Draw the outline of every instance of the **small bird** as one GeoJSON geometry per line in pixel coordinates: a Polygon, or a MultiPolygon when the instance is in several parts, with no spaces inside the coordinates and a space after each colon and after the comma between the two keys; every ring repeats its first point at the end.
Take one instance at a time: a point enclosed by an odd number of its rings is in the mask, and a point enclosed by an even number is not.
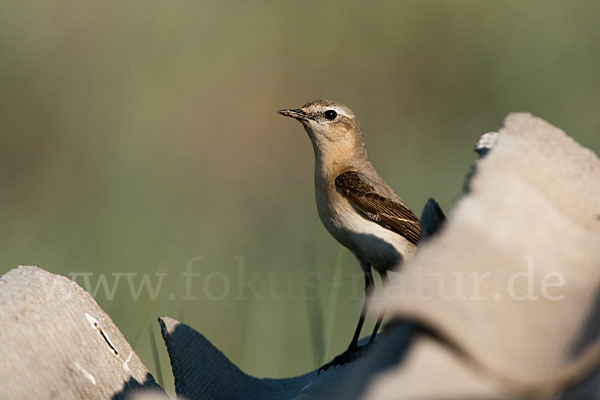
{"type": "MultiPolygon", "coordinates": [[[[305,104],[301,109],[280,109],[279,114],[296,119],[303,125],[312,143],[315,157],[315,190],[317,210],[321,221],[332,236],[355,255],[359,262],[365,277],[365,298],[369,294],[374,283],[372,269],[379,273],[383,281],[387,276],[387,272],[413,256],[421,234],[418,217],[410,210],[402,199],[384,181],[375,170],[368,158],[361,129],[354,113],[346,105],[333,101],[319,100],[305,104]]],[[[366,298],[351,342],[347,350],[320,368],[318,372],[353,360],[359,356],[364,348],[357,345],[367,310],[366,298]]],[[[379,316],[368,343],[372,344],[384,316],[379,316]]]]}

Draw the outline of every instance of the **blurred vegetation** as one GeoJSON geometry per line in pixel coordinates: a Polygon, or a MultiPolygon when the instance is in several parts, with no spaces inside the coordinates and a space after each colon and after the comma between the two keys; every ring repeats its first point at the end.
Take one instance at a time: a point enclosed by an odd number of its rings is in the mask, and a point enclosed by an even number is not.
{"type": "Polygon", "coordinates": [[[553,123],[596,152],[600,147],[600,56],[599,3],[591,1],[343,1],[261,2],[235,1],[60,1],[28,2],[9,0],[0,3],[0,257],[2,273],[19,264],[35,264],[57,273],[92,272],[92,285],[103,272],[112,285],[115,273],[149,273],[154,286],[158,281],[157,274],[167,273],[155,301],[145,289],[136,301],[123,276],[112,299],[101,290],[95,299],[109,313],[152,371],[157,371],[147,326],[157,331],[156,316],[169,315],[180,319],[202,332],[246,371],[257,376],[281,377],[305,372],[344,349],[349,341],[362,303],[362,282],[357,262],[326,233],[315,212],[312,183],[313,155],[308,139],[299,124],[276,115],[274,111],[324,97],[347,103],[360,117],[372,161],[380,172],[418,214],[429,196],[434,196],[447,211],[461,192],[464,176],[474,158],[472,146],[481,133],[499,128],[503,117],[511,111],[528,111],[553,123]],[[197,255],[204,259],[194,262],[193,299],[186,298],[185,265],[197,255]],[[345,266],[332,287],[336,263],[345,266]],[[254,277],[250,289],[242,285],[254,277]]]}

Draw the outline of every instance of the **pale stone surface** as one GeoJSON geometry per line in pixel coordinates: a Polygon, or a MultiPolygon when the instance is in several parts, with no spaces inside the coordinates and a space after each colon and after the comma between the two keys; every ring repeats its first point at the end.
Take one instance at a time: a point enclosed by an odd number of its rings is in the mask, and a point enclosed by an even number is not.
{"type": "Polygon", "coordinates": [[[26,267],[22,266],[5,273],[0,280],[0,399],[71,399],[106,400],[123,398],[136,387],[157,387],[153,378],[115,325],[89,294],[74,282],[64,277],[52,274],[36,267],[26,267]]]}
{"type": "Polygon", "coordinates": [[[454,207],[441,233],[423,245],[413,261],[392,276],[385,288],[374,300],[374,307],[398,318],[408,318],[426,326],[457,348],[462,357],[455,359],[456,369],[470,366],[471,376],[459,378],[436,369],[432,357],[428,363],[418,359],[397,368],[395,380],[387,380],[387,390],[377,387],[368,398],[373,400],[389,398],[382,393],[395,393],[411,384],[416,369],[438,371],[431,379],[439,389],[456,386],[458,381],[480,394],[473,385],[473,377],[481,376],[512,397],[523,395],[544,397],[559,394],[596,370],[600,362],[599,319],[600,255],[600,162],[594,153],[578,144],[559,129],[538,118],[523,113],[510,115],[494,140],[492,149],[478,162],[468,185],[469,191],[454,207]]]}

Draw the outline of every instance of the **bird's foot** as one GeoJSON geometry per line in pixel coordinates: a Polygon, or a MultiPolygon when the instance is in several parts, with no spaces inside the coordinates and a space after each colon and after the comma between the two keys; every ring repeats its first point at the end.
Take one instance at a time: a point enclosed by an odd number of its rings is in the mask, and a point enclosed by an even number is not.
{"type": "Polygon", "coordinates": [[[323,371],[325,371],[330,368],[349,363],[362,356],[365,351],[370,345],[370,342],[368,345],[360,346],[353,346],[349,347],[346,351],[341,354],[337,356],[331,361],[325,364],[318,369],[317,374],[319,374],[323,371]]]}

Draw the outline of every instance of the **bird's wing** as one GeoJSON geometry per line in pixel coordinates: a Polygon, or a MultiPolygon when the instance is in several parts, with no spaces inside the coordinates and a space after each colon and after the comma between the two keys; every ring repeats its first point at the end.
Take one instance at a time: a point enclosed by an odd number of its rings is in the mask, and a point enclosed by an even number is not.
{"type": "Polygon", "coordinates": [[[412,243],[416,245],[420,238],[420,227],[418,217],[405,205],[400,202],[393,200],[382,195],[376,191],[363,174],[355,171],[348,171],[342,173],[335,178],[335,184],[337,189],[362,215],[385,228],[398,233],[412,243]]]}

